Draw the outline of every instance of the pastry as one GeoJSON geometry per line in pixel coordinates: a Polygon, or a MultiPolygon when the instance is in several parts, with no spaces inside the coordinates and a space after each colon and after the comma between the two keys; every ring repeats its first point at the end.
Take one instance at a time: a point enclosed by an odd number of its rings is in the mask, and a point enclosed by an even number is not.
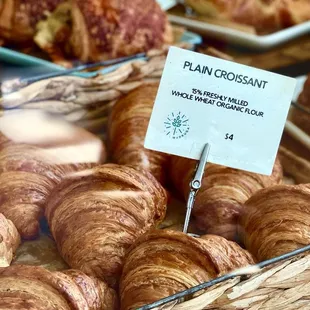
{"type": "Polygon", "coordinates": [[[100,140],[87,132],[72,125],[65,127],[66,123],[49,118],[44,127],[38,116],[29,117],[28,113],[12,117],[5,117],[1,118],[0,130],[7,135],[10,142],[1,143],[0,152],[0,212],[13,222],[24,239],[31,239],[37,237],[39,233],[39,220],[43,216],[46,200],[54,187],[66,175],[82,169],[91,167],[105,158],[104,146],[100,140]]]}
{"type": "Polygon", "coordinates": [[[246,202],[244,206],[244,212],[240,219],[240,234],[246,248],[260,261],[266,260],[278,256],[310,244],[310,184],[304,184],[302,185],[280,185],[259,191],[246,202]]]}
{"type": "Polygon", "coordinates": [[[17,43],[31,43],[36,30],[36,25],[38,22],[46,17],[47,13],[53,11],[59,3],[60,3],[64,0],[2,0],[0,3],[0,38],[6,41],[17,43]]]}
{"type": "Polygon", "coordinates": [[[95,278],[89,277],[80,271],[74,270],[69,270],[62,272],[50,272],[43,268],[30,266],[17,265],[4,268],[0,268],[0,309],[7,309],[26,310],[30,309],[43,310],[55,309],[60,310],[70,310],[74,309],[79,310],[100,310],[104,309],[109,310],[117,310],[117,304],[116,293],[103,282],[95,278]]]}
{"type": "MultiPolygon", "coordinates": [[[[263,188],[278,184],[282,181],[282,168],[280,163],[277,159],[271,176],[261,175],[244,171],[213,164],[207,164],[203,178],[201,188],[197,194],[193,211],[193,217],[198,228],[204,233],[220,235],[234,241],[236,237],[237,221],[243,207],[243,203],[257,191],[263,188]]],[[[189,189],[189,185],[197,161],[179,157],[173,157],[170,164],[171,177],[175,187],[183,196],[187,200],[189,189]]]]}
{"type": "Polygon", "coordinates": [[[181,232],[175,232],[167,230],[154,230],[142,236],[131,248],[126,256],[125,262],[121,279],[120,286],[121,309],[124,310],[136,309],[140,307],[151,303],[227,273],[235,269],[254,263],[250,254],[235,243],[218,236],[208,235],[197,238],[187,235],[181,232]]]}
{"type": "Polygon", "coordinates": [[[132,168],[113,164],[106,164],[68,177],[57,186],[52,193],[46,209],[46,214],[51,232],[56,242],[59,252],[70,267],[81,270],[88,274],[93,275],[105,280],[111,287],[116,285],[122,268],[123,260],[126,251],[139,236],[161,222],[165,216],[166,206],[166,192],[151,174],[147,172],[139,172],[132,168]]]}
{"type": "Polygon", "coordinates": [[[302,23],[310,19],[310,4],[309,0],[226,0],[185,0],[185,3],[193,8],[197,12],[200,14],[219,19],[223,19],[243,24],[254,26],[258,32],[266,32],[275,31],[298,24],[302,23]]]}
{"type": "Polygon", "coordinates": [[[144,148],[144,141],[152,111],[158,88],[158,84],[150,84],[141,86],[129,93],[118,101],[113,108],[111,113],[109,130],[110,146],[113,158],[117,164],[129,165],[150,171],[162,184],[165,184],[166,175],[168,168],[168,161],[169,155],[149,150],[144,148]]]}
{"type": "Polygon", "coordinates": [[[172,30],[166,15],[155,0],[149,0],[146,2],[142,0],[131,0],[130,2],[123,0],[115,0],[111,1],[105,0],[71,0],[70,5],[69,20],[70,28],[68,36],[62,34],[68,32],[68,17],[67,8],[62,5],[63,9],[56,10],[55,14],[45,21],[42,21],[38,26],[38,31],[35,38],[35,42],[44,50],[49,51],[46,47],[50,48],[65,45],[64,53],[71,58],[77,58],[83,62],[92,62],[145,52],[153,48],[159,48],[166,43],[172,43],[173,39],[173,35],[172,30]]]}
{"type": "Polygon", "coordinates": [[[0,212],[0,267],[6,267],[10,265],[14,255],[20,243],[20,237],[14,224],[3,215],[0,212]]]}
{"type": "Polygon", "coordinates": [[[310,136],[310,74],[304,84],[303,90],[299,96],[297,103],[299,105],[307,111],[301,111],[303,110],[296,108],[298,107],[292,107],[292,110],[290,114],[290,120],[310,136]]]}

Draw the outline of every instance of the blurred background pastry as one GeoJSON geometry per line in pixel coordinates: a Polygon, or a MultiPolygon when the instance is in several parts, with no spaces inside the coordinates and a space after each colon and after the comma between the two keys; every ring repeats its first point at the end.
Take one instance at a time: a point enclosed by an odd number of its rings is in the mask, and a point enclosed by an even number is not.
{"type": "Polygon", "coordinates": [[[306,0],[227,0],[185,0],[185,3],[194,9],[198,13],[202,15],[231,21],[252,26],[259,32],[268,32],[275,31],[301,23],[310,20],[310,2],[306,0]]]}

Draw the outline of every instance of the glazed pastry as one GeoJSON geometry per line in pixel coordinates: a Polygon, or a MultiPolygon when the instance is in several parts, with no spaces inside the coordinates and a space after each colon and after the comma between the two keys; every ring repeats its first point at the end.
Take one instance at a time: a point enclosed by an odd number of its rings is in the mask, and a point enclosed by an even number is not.
{"type": "Polygon", "coordinates": [[[139,236],[161,222],[165,216],[166,206],[166,192],[151,174],[147,172],[139,172],[130,167],[108,164],[79,173],[63,180],[55,189],[51,195],[46,210],[46,214],[51,232],[56,242],[59,251],[66,262],[73,268],[81,270],[88,274],[93,275],[105,280],[110,286],[115,286],[119,278],[126,250],[132,245],[139,236]]]}
{"type": "Polygon", "coordinates": [[[70,310],[74,309],[79,310],[117,310],[117,301],[115,291],[111,289],[103,282],[95,278],[89,277],[80,271],[74,270],[69,270],[62,272],[50,272],[43,268],[30,266],[17,265],[4,268],[0,268],[0,309],[25,310],[31,309],[42,310],[52,309],[63,310],[70,310]]]}
{"type": "Polygon", "coordinates": [[[144,141],[152,111],[158,88],[158,84],[144,85],[134,90],[122,98],[116,103],[111,112],[109,132],[110,141],[110,145],[114,160],[119,164],[130,165],[137,168],[141,168],[149,171],[155,176],[157,180],[164,184],[165,182],[168,160],[169,155],[149,150],[144,148],[144,141]]]}
{"type": "Polygon", "coordinates": [[[247,24],[255,27],[260,32],[275,31],[287,27],[302,23],[310,19],[310,4],[309,0],[226,0],[185,0],[185,2],[200,14],[212,17],[224,19],[243,24],[247,24]]]}
{"type": "Polygon", "coordinates": [[[20,243],[20,237],[14,224],[9,220],[2,214],[0,212],[0,267],[6,267],[10,265],[14,255],[20,243]]]}
{"type": "MultiPolygon", "coordinates": [[[[193,217],[198,228],[205,233],[219,235],[231,240],[235,240],[236,236],[237,222],[243,207],[243,203],[247,200],[257,191],[263,188],[278,184],[282,181],[282,168],[280,163],[277,159],[271,176],[261,175],[244,171],[213,164],[207,164],[202,182],[202,186],[197,195],[193,211],[193,217]]],[[[175,188],[187,199],[189,189],[189,185],[197,161],[179,157],[174,157],[171,161],[170,170],[171,168],[171,175],[175,188]]]]}
{"type": "Polygon", "coordinates": [[[217,277],[240,267],[243,267],[254,263],[251,255],[236,244],[218,236],[208,235],[198,238],[192,237],[183,233],[166,230],[156,230],[143,235],[132,247],[126,256],[120,286],[121,310],[128,310],[135,309],[166,297],[217,277]]]}
{"type": "Polygon", "coordinates": [[[36,24],[42,19],[44,19],[47,13],[53,11],[59,3],[60,3],[64,0],[2,0],[0,4],[0,37],[6,41],[17,43],[26,43],[31,42],[36,30],[36,24]]]}
{"type": "Polygon", "coordinates": [[[295,124],[301,129],[309,135],[310,135],[310,79],[310,75],[309,75],[304,85],[304,86],[303,90],[298,99],[297,103],[303,108],[308,111],[309,111],[308,113],[301,110],[295,107],[293,107],[290,115],[290,120],[295,124]]]}
{"type": "Polygon", "coordinates": [[[39,220],[43,216],[46,200],[52,190],[64,176],[79,170],[91,167],[105,158],[104,146],[100,140],[82,129],[48,118],[48,122],[39,121],[41,117],[34,116],[27,118],[28,114],[19,114],[12,117],[5,117],[1,119],[0,129],[13,139],[10,143],[2,143],[0,149],[0,212],[13,222],[24,239],[31,239],[37,237],[39,232],[39,220]],[[25,144],[24,142],[29,142],[36,145],[25,144]]]}
{"type": "Polygon", "coordinates": [[[241,238],[248,250],[260,261],[266,260],[286,253],[310,244],[310,184],[303,185],[280,185],[259,191],[246,202],[244,208],[244,213],[240,219],[240,232],[241,238]]]}
{"type": "Polygon", "coordinates": [[[72,58],[77,58],[83,62],[92,62],[140,53],[155,48],[160,48],[166,43],[170,44],[173,40],[173,33],[166,15],[155,0],[149,0],[146,2],[142,0],[131,0],[130,2],[123,0],[115,0],[111,1],[105,0],[72,0],[69,2],[71,7],[69,13],[66,5],[62,5],[45,21],[41,22],[38,26],[38,33],[36,34],[35,41],[43,50],[48,51],[52,46],[57,47],[64,45],[63,52],[72,58]],[[71,26],[68,32],[68,20],[71,26]],[[68,36],[63,34],[68,33],[68,36]]]}

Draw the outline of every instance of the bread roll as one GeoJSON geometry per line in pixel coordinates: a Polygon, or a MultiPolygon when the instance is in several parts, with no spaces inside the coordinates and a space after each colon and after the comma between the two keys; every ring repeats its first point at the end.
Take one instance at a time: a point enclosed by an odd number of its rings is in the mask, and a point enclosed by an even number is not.
{"type": "Polygon", "coordinates": [[[192,237],[181,232],[177,232],[166,230],[156,230],[143,235],[132,247],[126,257],[121,280],[120,287],[121,310],[127,310],[135,309],[212,279],[235,269],[241,267],[254,263],[251,255],[234,243],[226,240],[222,237],[209,235],[198,238],[192,237]]]}
{"type": "Polygon", "coordinates": [[[111,112],[109,134],[111,151],[114,159],[118,164],[130,165],[139,169],[149,170],[162,184],[165,184],[168,167],[168,163],[169,155],[149,150],[144,148],[144,141],[152,111],[158,88],[158,84],[150,84],[144,85],[134,90],[122,98],[116,103],[111,112]]]}
{"type": "MultiPolygon", "coordinates": [[[[247,200],[257,191],[263,188],[278,184],[282,181],[282,168],[280,163],[277,159],[271,176],[261,175],[244,171],[213,164],[207,164],[203,178],[201,188],[198,192],[193,211],[193,216],[198,227],[204,233],[220,235],[230,240],[236,240],[237,224],[239,216],[243,208],[243,203],[247,200]]],[[[175,187],[182,195],[186,200],[189,192],[189,184],[192,177],[196,165],[196,161],[179,157],[174,157],[171,161],[171,177],[175,187]]]]}
{"type": "Polygon", "coordinates": [[[246,202],[244,206],[244,212],[240,220],[240,235],[247,249],[260,261],[266,260],[297,249],[310,244],[310,184],[302,185],[280,185],[259,191],[246,202]]]}
{"type": "Polygon", "coordinates": [[[125,252],[139,236],[161,222],[165,215],[167,198],[165,191],[151,174],[139,172],[130,167],[108,164],[75,175],[66,179],[57,186],[51,195],[46,210],[46,215],[50,229],[60,252],[65,261],[73,268],[81,270],[88,274],[104,279],[112,286],[116,285],[121,272],[125,252]]]}
{"type": "Polygon", "coordinates": [[[14,255],[20,243],[20,236],[14,224],[9,220],[5,218],[3,214],[0,213],[0,267],[6,267],[10,265],[14,255]]]}
{"type": "Polygon", "coordinates": [[[25,310],[31,309],[42,310],[52,309],[63,310],[70,310],[74,309],[79,310],[85,309],[98,310],[106,309],[107,310],[115,310],[118,308],[116,295],[114,291],[108,287],[105,283],[95,278],[89,277],[77,270],[68,270],[64,272],[50,272],[43,268],[30,266],[17,265],[5,268],[0,268],[0,309],[25,310]]]}

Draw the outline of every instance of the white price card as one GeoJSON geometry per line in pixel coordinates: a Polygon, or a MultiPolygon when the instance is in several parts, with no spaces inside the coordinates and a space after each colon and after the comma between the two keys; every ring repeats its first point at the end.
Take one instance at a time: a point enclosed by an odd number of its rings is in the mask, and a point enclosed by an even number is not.
{"type": "Polygon", "coordinates": [[[149,149],[194,159],[199,159],[204,145],[208,142],[211,147],[208,161],[214,163],[238,169],[269,175],[271,174],[296,84],[295,79],[216,58],[174,47],[170,47],[145,140],[145,147],[149,149]]]}

